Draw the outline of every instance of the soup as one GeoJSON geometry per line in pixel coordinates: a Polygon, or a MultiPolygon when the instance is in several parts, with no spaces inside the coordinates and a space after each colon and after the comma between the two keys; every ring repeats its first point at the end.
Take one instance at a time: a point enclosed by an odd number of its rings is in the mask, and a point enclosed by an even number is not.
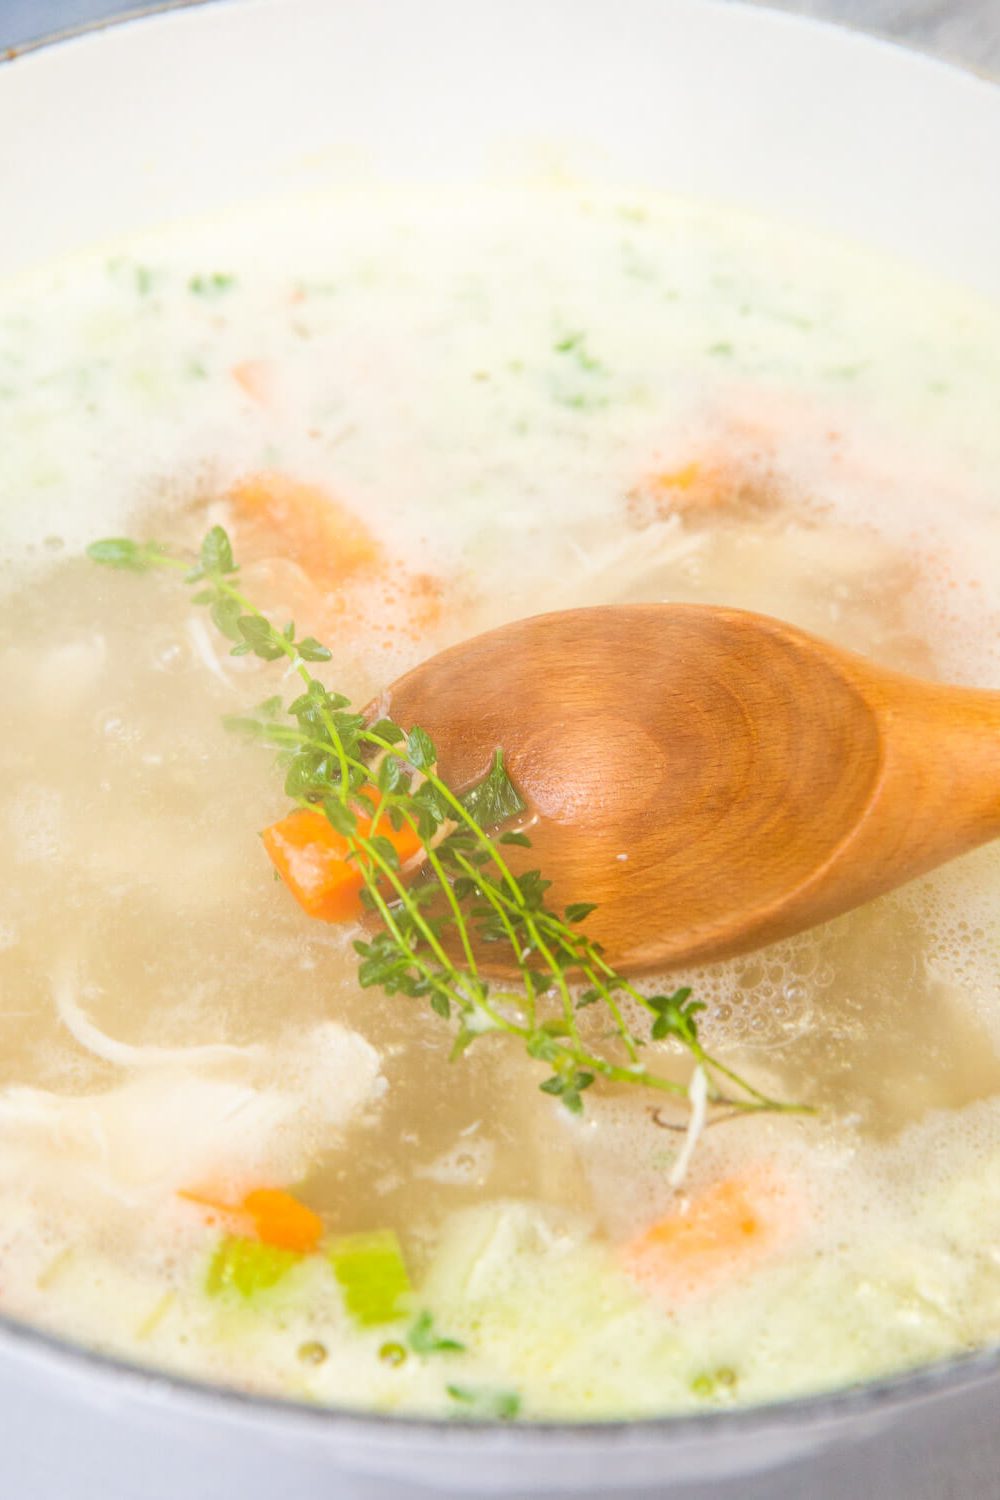
{"type": "MultiPolygon", "coordinates": [[[[0,299],[0,489],[4,505],[0,680],[4,701],[0,926],[0,1309],[88,1346],[214,1382],[316,1402],[463,1418],[618,1418],[796,1396],[952,1354],[1000,1337],[1000,1085],[996,851],[987,849],[819,929],[742,959],[636,982],[619,1007],[572,986],[569,1031],[557,988],[457,1014],[436,992],[394,993],[363,972],[381,917],[356,904],[357,872],[340,844],[377,812],[361,785],[344,829],[329,823],[315,885],[314,783],[300,783],[298,817],[273,762],[302,673],[361,707],[416,662],[487,627],[545,610],[642,599],[725,603],[769,612],[903,671],[997,686],[1000,311],[892,263],[732,213],[648,196],[602,196],[568,188],[531,193],[346,193],[163,232],[10,284],[0,299]],[[709,1076],[684,1045],[686,1016],[709,1053],[744,1082],[721,1089],[734,1102],[806,1103],[812,1112],[711,1107],[709,1076]],[[235,583],[249,604],[235,609],[196,596],[235,583]],[[298,633],[291,654],[267,630],[291,619],[298,633]],[[206,580],[184,583],[207,537],[206,580]]],[[[402,819],[370,885],[399,914],[415,849],[402,819]]],[[[492,840],[523,828],[509,782],[485,831],[492,840]]],[[[405,741],[391,775],[434,772],[405,741]]]]}

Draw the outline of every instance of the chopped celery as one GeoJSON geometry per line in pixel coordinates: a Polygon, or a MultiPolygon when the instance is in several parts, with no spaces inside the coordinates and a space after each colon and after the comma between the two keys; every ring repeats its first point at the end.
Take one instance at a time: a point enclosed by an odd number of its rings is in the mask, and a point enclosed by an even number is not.
{"type": "Polygon", "coordinates": [[[411,1290],[409,1278],[397,1235],[389,1229],[338,1237],[328,1243],[327,1252],[334,1274],[343,1294],[345,1305],[352,1318],[362,1326],[372,1326],[393,1321],[402,1315],[411,1290]]]}
{"type": "Polygon", "coordinates": [[[228,1291],[234,1291],[247,1300],[275,1286],[304,1257],[298,1252],[280,1248],[249,1239],[227,1236],[220,1243],[211,1261],[206,1278],[206,1289],[209,1295],[216,1296],[228,1291]]]}

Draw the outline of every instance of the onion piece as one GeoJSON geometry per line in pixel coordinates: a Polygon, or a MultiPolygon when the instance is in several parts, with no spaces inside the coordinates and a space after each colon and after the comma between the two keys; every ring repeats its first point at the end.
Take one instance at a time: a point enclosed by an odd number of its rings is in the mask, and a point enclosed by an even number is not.
{"type": "Polygon", "coordinates": [[[676,1188],[683,1183],[695,1150],[706,1123],[708,1094],[708,1078],[704,1069],[700,1064],[695,1067],[689,1085],[690,1117],[682,1147],[669,1175],[670,1185],[676,1188]]]}
{"type": "Polygon", "coordinates": [[[149,1044],[136,1045],[123,1042],[102,1031],[88,1016],[79,1003],[75,970],[69,965],[63,965],[52,978],[52,990],[59,1019],[81,1047],[105,1062],[122,1067],[156,1067],[168,1064],[213,1064],[238,1058],[245,1061],[256,1057],[259,1048],[220,1043],[181,1047],[165,1047],[149,1044]]]}

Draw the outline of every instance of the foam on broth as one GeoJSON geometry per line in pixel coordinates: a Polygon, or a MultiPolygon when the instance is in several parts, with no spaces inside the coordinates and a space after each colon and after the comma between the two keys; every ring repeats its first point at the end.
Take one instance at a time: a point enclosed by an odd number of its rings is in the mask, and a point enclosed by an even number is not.
{"type": "Polygon", "coordinates": [[[357,988],[350,930],[308,922],[271,877],[256,834],[287,805],[266,755],[226,734],[219,719],[273,692],[276,669],[234,660],[169,579],[102,574],[80,555],[94,536],[123,531],[188,546],[217,518],[232,528],[248,592],[335,648],[327,679],[362,702],[421,657],[489,625],[547,608],[640,598],[724,602],[772,612],[903,670],[998,686],[1000,312],[899,267],[748,219],[654,198],[602,198],[568,192],[432,197],[369,191],[172,231],[27,278],[0,297],[0,501],[3,505],[0,693],[6,706],[0,810],[0,1308],[89,1343],[206,1377],[313,1399],[456,1414],[448,1386],[517,1391],[525,1415],[612,1416],[762,1399],[857,1379],[1000,1337],[1000,1012],[996,1006],[1000,860],[988,849],[860,911],[760,954],[668,979],[696,988],[707,1045],[771,1092],[816,1102],[817,1118],[731,1120],[706,1131],[679,1197],[668,1181],[680,1138],[626,1090],[591,1095],[579,1122],[538,1091],[538,1066],[497,1038],[450,1065],[448,1029],[408,1001],[357,988]],[[467,1349],[453,1360],[379,1357],[389,1333],[355,1327],[323,1262],[307,1260],[260,1306],[233,1306],[205,1294],[205,1270],[220,1231],[176,1191],[209,1178],[235,1195],[262,1182],[292,1185],[336,1233],[394,1227],[424,1305],[467,1349]],[[653,1220],[765,1165],[781,1241],[761,1262],[708,1276],[689,1266],[667,1292],[629,1274],[620,1247],[653,1220]],[[238,482],[266,468],[324,487],[381,549],[377,569],[321,584],[226,499],[238,482]]]}

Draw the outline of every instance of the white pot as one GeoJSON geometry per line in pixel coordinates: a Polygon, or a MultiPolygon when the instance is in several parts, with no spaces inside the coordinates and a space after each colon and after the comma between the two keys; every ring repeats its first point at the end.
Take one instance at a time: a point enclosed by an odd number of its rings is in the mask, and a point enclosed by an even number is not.
{"type": "MultiPolygon", "coordinates": [[[[836,29],[711,0],[219,0],[55,44],[0,66],[0,275],[126,232],[259,196],[335,182],[364,168],[417,182],[477,180],[504,172],[523,146],[549,141],[580,175],[730,201],[888,250],[1000,297],[1000,90],[938,63],[836,29]]],[[[580,1427],[485,1427],[349,1415],[242,1397],[118,1365],[9,1324],[0,1328],[0,1495],[16,1500],[310,1500],[327,1497],[670,1495],[675,1500],[824,1500],[858,1495],[886,1500],[1000,1497],[1000,1355],[996,1351],[839,1395],[714,1416],[580,1427]]]]}

